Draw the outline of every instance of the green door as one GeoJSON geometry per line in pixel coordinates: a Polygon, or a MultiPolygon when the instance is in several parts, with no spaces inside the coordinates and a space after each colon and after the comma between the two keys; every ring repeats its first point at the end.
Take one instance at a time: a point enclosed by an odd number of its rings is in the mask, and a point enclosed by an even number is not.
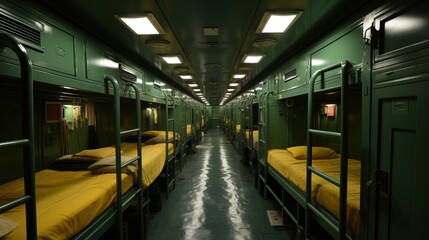
{"type": "Polygon", "coordinates": [[[372,98],[370,151],[368,191],[369,195],[368,210],[368,239],[399,239],[428,239],[427,235],[429,215],[429,168],[427,140],[429,136],[429,96],[427,92],[429,88],[429,33],[428,29],[429,17],[425,9],[429,7],[428,1],[419,1],[396,9],[390,9],[375,17],[374,22],[377,31],[373,32],[379,37],[375,45],[372,75],[372,98]]]}

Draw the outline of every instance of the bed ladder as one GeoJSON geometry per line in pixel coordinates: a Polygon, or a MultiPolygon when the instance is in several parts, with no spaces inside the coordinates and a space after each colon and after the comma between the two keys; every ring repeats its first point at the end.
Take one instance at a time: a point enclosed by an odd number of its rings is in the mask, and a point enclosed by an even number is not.
{"type": "Polygon", "coordinates": [[[9,48],[14,51],[20,62],[20,76],[23,81],[23,86],[27,85],[25,90],[22,92],[23,102],[22,126],[24,139],[2,142],[0,144],[0,149],[19,147],[23,147],[24,169],[24,186],[25,190],[23,196],[10,202],[0,206],[0,213],[3,213],[20,205],[25,203],[26,215],[26,233],[27,239],[37,239],[36,204],[35,181],[35,162],[34,131],[34,109],[33,90],[32,67],[32,63],[28,56],[27,52],[23,46],[14,38],[4,33],[0,32],[0,48],[5,47],[9,48]]]}
{"type": "Polygon", "coordinates": [[[262,92],[259,98],[259,109],[258,107],[259,115],[258,128],[259,132],[258,147],[258,190],[259,192],[263,191],[264,198],[267,198],[267,147],[268,131],[267,127],[268,121],[268,99],[270,95],[275,93],[272,91],[262,92]]]}
{"type": "Polygon", "coordinates": [[[336,239],[347,239],[346,228],[347,185],[348,169],[348,108],[347,104],[349,77],[349,71],[350,63],[345,61],[322,69],[315,72],[309,82],[308,102],[307,125],[307,155],[306,190],[306,202],[305,225],[305,235],[306,239],[311,239],[311,221],[312,213],[315,214],[339,234],[336,237],[336,239]],[[325,79],[325,73],[336,69],[341,68],[341,110],[342,108],[340,119],[341,125],[340,132],[327,131],[314,129],[312,120],[314,87],[316,79],[320,76],[321,85],[323,86],[325,79]],[[340,138],[340,152],[341,156],[340,163],[340,180],[331,177],[325,173],[318,170],[312,166],[312,157],[313,135],[340,138]],[[339,187],[340,192],[339,215],[338,222],[334,222],[328,219],[318,208],[312,200],[312,174],[315,174],[333,184],[339,187]]]}
{"type": "Polygon", "coordinates": [[[241,114],[240,119],[240,136],[239,153],[243,154],[242,155],[243,162],[245,165],[245,153],[244,155],[245,149],[244,151],[246,140],[245,141],[246,123],[245,119],[246,115],[246,111],[247,99],[242,99],[242,101],[240,103],[240,110],[241,114]]]}
{"type": "Polygon", "coordinates": [[[168,199],[170,188],[171,187],[175,190],[175,166],[177,146],[176,145],[176,141],[175,120],[174,116],[175,110],[175,103],[173,95],[169,95],[164,91],[161,92],[164,94],[165,100],[166,111],[165,124],[166,124],[165,129],[166,149],[165,147],[166,155],[166,160],[165,164],[166,174],[166,199],[168,199]],[[168,138],[169,127],[171,124],[171,129],[173,133],[173,138],[172,142],[174,145],[173,153],[173,157],[170,159],[169,153],[168,138]],[[170,168],[171,160],[172,162],[172,168],[170,168]]]}
{"type": "Polygon", "coordinates": [[[180,158],[179,171],[182,172],[182,167],[183,163],[186,164],[187,153],[186,152],[186,141],[187,133],[186,116],[185,103],[186,103],[183,99],[183,98],[178,97],[180,103],[181,101],[180,110],[180,122],[181,134],[179,143],[180,147],[179,148],[180,154],[180,158]]]}
{"type": "MultiPolygon", "coordinates": [[[[106,87],[106,92],[109,93],[108,82],[112,83],[114,94],[114,107],[115,129],[115,146],[116,168],[117,195],[116,199],[117,205],[117,225],[117,234],[116,239],[123,239],[123,214],[125,205],[129,204],[129,202],[124,202],[122,191],[122,169],[137,162],[138,164],[138,187],[136,191],[138,201],[139,221],[140,230],[139,233],[139,239],[145,239],[146,226],[144,226],[143,196],[142,173],[142,163],[141,138],[137,136],[137,156],[123,163],[121,161],[121,138],[127,136],[134,134],[141,137],[141,117],[140,94],[138,87],[134,83],[126,82],[126,86],[134,89],[136,97],[136,128],[127,130],[121,131],[120,114],[120,94],[118,81],[113,76],[105,75],[106,87]]],[[[130,198],[134,200],[134,197],[130,198]]]]}
{"type": "Polygon", "coordinates": [[[253,163],[253,102],[256,97],[257,96],[250,96],[249,99],[247,109],[248,107],[248,114],[249,138],[247,144],[249,149],[248,158],[249,156],[248,162],[249,160],[249,169],[251,174],[253,175],[254,168],[253,163]]]}

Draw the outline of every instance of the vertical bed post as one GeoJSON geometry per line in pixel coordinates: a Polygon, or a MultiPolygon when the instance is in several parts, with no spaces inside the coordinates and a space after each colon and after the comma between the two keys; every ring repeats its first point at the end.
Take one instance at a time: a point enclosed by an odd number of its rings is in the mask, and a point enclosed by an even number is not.
{"type": "Polygon", "coordinates": [[[246,101],[246,106],[248,119],[247,123],[249,131],[248,134],[248,139],[246,143],[246,136],[244,136],[245,140],[245,148],[248,148],[248,159],[247,159],[249,166],[249,171],[252,175],[253,170],[252,155],[253,147],[252,149],[253,131],[252,111],[251,108],[252,108],[253,96],[249,96],[247,103],[246,101]]]}
{"type": "Polygon", "coordinates": [[[168,199],[170,185],[172,184],[174,190],[175,186],[175,168],[176,148],[177,150],[175,142],[177,138],[176,137],[175,125],[174,118],[174,111],[175,105],[174,97],[170,95],[169,95],[164,91],[161,92],[164,94],[165,99],[166,117],[165,121],[166,125],[165,130],[166,148],[165,146],[166,156],[166,161],[165,165],[166,169],[166,198],[168,199]],[[173,163],[172,171],[170,174],[170,163],[168,135],[169,131],[169,125],[172,124],[173,139],[172,142],[174,146],[172,159],[173,163]],[[171,112],[172,117],[170,119],[170,113],[169,112],[171,108],[172,114],[171,112]],[[172,180],[170,182],[170,178],[171,176],[172,180]]]}
{"type": "Polygon", "coordinates": [[[122,181],[121,174],[122,170],[120,166],[121,166],[121,145],[120,147],[121,142],[120,123],[120,99],[119,86],[118,82],[114,77],[106,74],[104,78],[106,82],[106,92],[109,93],[109,82],[112,83],[113,88],[114,100],[114,116],[115,122],[114,120],[115,132],[114,136],[115,142],[115,146],[116,168],[116,183],[117,183],[116,187],[117,193],[116,197],[117,205],[117,239],[123,239],[123,218],[122,214],[123,210],[122,199],[122,181]]]}
{"type": "Polygon", "coordinates": [[[0,143],[0,149],[19,146],[23,146],[24,152],[24,183],[25,191],[24,196],[13,201],[0,206],[0,213],[2,213],[25,203],[26,213],[26,233],[27,239],[36,239],[37,237],[36,201],[35,184],[35,167],[34,124],[34,109],[33,90],[32,67],[32,63],[28,56],[27,52],[23,46],[18,41],[6,34],[0,32],[0,47],[7,47],[14,51],[20,62],[20,76],[27,91],[23,91],[23,106],[22,123],[24,139],[0,143]]]}
{"type": "Polygon", "coordinates": [[[258,142],[259,140],[258,161],[259,161],[258,166],[258,172],[264,174],[258,182],[258,190],[261,190],[259,181],[262,179],[263,185],[263,194],[264,198],[267,198],[267,186],[266,188],[267,182],[267,152],[268,136],[267,138],[268,130],[267,126],[268,124],[268,100],[270,95],[275,93],[272,91],[267,90],[267,92],[261,93],[260,99],[262,104],[259,108],[259,117],[264,117],[259,120],[258,128],[259,130],[259,137],[258,142]],[[264,169],[259,169],[260,165],[264,169]],[[263,116],[260,114],[263,113],[263,116]]]}
{"type": "MultiPolygon", "coordinates": [[[[138,175],[138,219],[138,225],[140,226],[139,231],[139,239],[146,239],[147,231],[147,226],[145,225],[143,204],[144,204],[143,192],[142,171],[142,146],[141,137],[137,137],[137,147],[138,167],[137,171],[138,175]]],[[[141,136],[141,129],[142,125],[141,120],[141,112],[140,93],[138,88],[135,83],[131,83],[127,82],[127,86],[131,86],[134,90],[136,95],[136,129],[132,132],[136,132],[137,136],[141,136]]],[[[148,193],[148,191],[145,192],[148,193]]]]}
{"type": "Polygon", "coordinates": [[[346,228],[347,185],[348,169],[348,108],[347,103],[348,87],[349,81],[348,81],[350,62],[346,61],[321,69],[315,72],[309,82],[308,102],[307,125],[307,155],[306,190],[306,201],[305,224],[305,233],[306,239],[311,239],[311,221],[312,213],[317,214],[325,222],[338,232],[337,239],[346,239],[347,235],[346,228]],[[316,80],[320,75],[320,81],[323,86],[325,78],[324,74],[329,71],[336,69],[337,68],[341,68],[341,107],[342,109],[340,118],[341,120],[341,125],[340,132],[336,132],[313,129],[312,115],[313,109],[313,103],[314,85],[316,80]],[[312,167],[312,157],[313,135],[329,137],[335,137],[340,139],[340,150],[341,154],[340,165],[340,179],[339,181],[320,171],[312,167]],[[312,202],[312,174],[315,174],[335,185],[339,187],[340,192],[339,215],[338,224],[334,223],[316,208],[312,202]]]}

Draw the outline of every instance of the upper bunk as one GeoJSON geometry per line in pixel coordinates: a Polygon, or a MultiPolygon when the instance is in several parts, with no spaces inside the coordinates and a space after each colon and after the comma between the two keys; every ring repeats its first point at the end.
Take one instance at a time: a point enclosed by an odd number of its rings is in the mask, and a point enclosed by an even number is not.
{"type": "MultiPolygon", "coordinates": [[[[105,94],[105,82],[104,75],[110,75],[119,80],[131,81],[135,83],[139,90],[142,101],[165,104],[164,90],[174,96],[189,94],[187,89],[181,86],[169,85],[170,77],[162,71],[167,67],[161,62],[157,63],[159,69],[155,69],[148,64],[119,50],[107,39],[99,39],[95,33],[85,31],[68,21],[64,21],[54,13],[37,4],[32,8],[25,8],[9,2],[5,2],[0,5],[0,15],[4,22],[1,26],[0,30],[14,37],[26,48],[33,65],[33,77],[35,82],[59,86],[65,89],[74,89],[101,94],[105,94]]],[[[0,75],[15,77],[19,77],[19,62],[14,53],[6,48],[0,51],[0,75]]],[[[126,87],[124,81],[118,81],[122,90],[126,87]]],[[[131,91],[129,95],[121,97],[135,98],[135,94],[131,91]]]]}
{"type": "MultiPolygon", "coordinates": [[[[347,70],[348,72],[348,80],[349,88],[360,88],[362,81],[362,62],[364,58],[362,49],[365,49],[365,43],[362,38],[364,32],[363,19],[359,19],[354,22],[345,22],[339,31],[334,31],[328,34],[323,38],[303,49],[304,50],[296,54],[285,62],[276,72],[273,77],[273,81],[269,81],[269,91],[272,91],[275,99],[286,99],[301,95],[308,95],[310,80],[315,73],[321,70],[340,63],[348,62],[347,70]]],[[[324,80],[320,82],[320,76],[315,80],[314,87],[314,92],[324,92],[333,91],[341,87],[341,69],[334,68],[329,71],[325,71],[323,75],[324,80]]]]}

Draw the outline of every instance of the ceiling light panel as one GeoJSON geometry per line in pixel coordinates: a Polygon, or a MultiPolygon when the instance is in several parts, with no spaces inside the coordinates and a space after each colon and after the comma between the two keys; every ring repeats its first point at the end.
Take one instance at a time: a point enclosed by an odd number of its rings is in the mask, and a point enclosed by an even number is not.
{"type": "Polygon", "coordinates": [[[246,63],[253,63],[251,64],[259,63],[259,61],[265,56],[263,55],[245,55],[244,58],[243,62],[246,63]]]}
{"type": "Polygon", "coordinates": [[[140,35],[150,35],[163,34],[165,33],[161,26],[151,12],[146,14],[140,15],[133,15],[115,16],[121,21],[129,28],[137,34],[140,35]]]}
{"type": "Polygon", "coordinates": [[[203,30],[203,35],[206,36],[218,36],[219,34],[219,28],[217,27],[204,27],[203,30]]]}
{"type": "Polygon", "coordinates": [[[193,88],[194,87],[198,87],[198,84],[188,84],[189,87],[193,88]]]}
{"type": "Polygon", "coordinates": [[[162,57],[166,63],[167,62],[169,64],[181,64],[182,62],[180,58],[178,57],[180,56],[162,56],[162,57]]]}
{"type": "Polygon", "coordinates": [[[229,86],[231,87],[235,87],[239,85],[239,83],[230,83],[229,86]]]}
{"type": "Polygon", "coordinates": [[[233,77],[235,79],[241,79],[245,77],[245,74],[234,74],[233,77]]]}
{"type": "Polygon", "coordinates": [[[179,75],[182,79],[187,80],[192,79],[192,76],[190,75],[179,75]]]}
{"type": "Polygon", "coordinates": [[[265,12],[265,13],[258,27],[256,32],[259,33],[282,33],[286,31],[292,24],[301,14],[302,12],[297,11],[299,12],[287,12],[283,13],[271,12],[265,12]]]}

